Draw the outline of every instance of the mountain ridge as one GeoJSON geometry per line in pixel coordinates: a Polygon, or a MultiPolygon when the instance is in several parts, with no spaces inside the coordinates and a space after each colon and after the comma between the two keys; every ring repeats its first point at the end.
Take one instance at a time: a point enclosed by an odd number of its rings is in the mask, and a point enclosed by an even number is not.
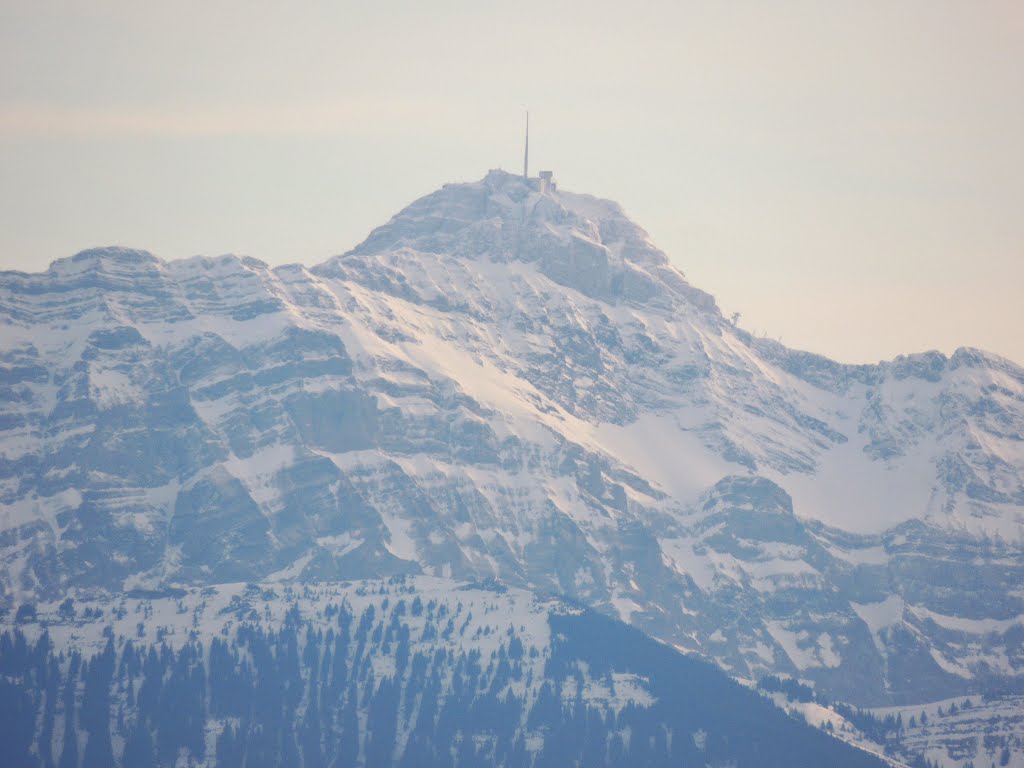
{"type": "MultiPolygon", "coordinates": [[[[350,250],[312,265],[294,262],[271,266],[268,262],[252,256],[228,253],[217,256],[195,256],[166,260],[147,250],[123,246],[97,246],[82,250],[71,256],[53,260],[45,271],[0,270],[0,278],[33,278],[65,271],[64,266],[93,262],[104,257],[167,266],[177,264],[201,263],[208,265],[234,259],[244,266],[286,272],[299,269],[317,273],[328,272],[333,264],[348,257],[371,253],[383,243],[395,248],[399,237],[391,231],[422,207],[457,190],[483,192],[489,196],[509,185],[530,189],[520,176],[500,170],[492,170],[481,181],[444,184],[441,188],[418,199],[401,210],[386,223],[372,230],[366,238],[350,250]]],[[[893,364],[938,355],[948,360],[967,354],[987,358],[989,362],[1020,368],[1019,364],[1009,358],[992,351],[970,346],[959,346],[949,355],[934,349],[899,354],[895,357],[870,363],[846,363],[829,358],[826,354],[787,347],[768,337],[757,337],[737,327],[739,333],[748,337],[750,342],[765,351],[772,350],[776,355],[812,358],[853,371],[859,371],[888,363],[893,364]]],[[[558,199],[574,200],[590,213],[597,209],[611,215],[614,221],[627,223],[635,240],[643,241],[645,258],[638,261],[669,267],[692,289],[706,297],[706,306],[725,323],[712,296],[690,285],[682,271],[671,263],[666,254],[655,247],[646,232],[633,223],[619,204],[607,199],[559,190],[558,199]]],[[[625,250],[625,258],[638,253],[635,248],[625,250]]],[[[468,224],[478,219],[469,219],[462,223],[468,224]]]]}
{"type": "MultiPolygon", "coordinates": [[[[965,364],[981,361],[1011,372],[1018,378],[1024,368],[1014,360],[993,350],[962,344],[948,354],[936,348],[903,353],[873,362],[852,363],[833,359],[824,353],[787,346],[767,336],[758,336],[738,326],[731,327],[753,347],[773,361],[786,362],[788,357],[827,367],[837,367],[851,374],[849,378],[863,382],[871,380],[870,372],[882,366],[901,368],[901,379],[913,374],[909,371],[920,370],[925,379],[929,364],[940,363],[965,364]]],[[[300,262],[290,262],[275,265],[253,256],[230,253],[213,256],[200,255],[170,259],[166,259],[144,249],[120,245],[93,246],[66,257],[53,260],[45,270],[30,272],[22,270],[0,270],[0,281],[40,278],[63,273],[63,265],[90,262],[108,257],[168,267],[174,265],[203,264],[210,267],[227,262],[236,262],[242,266],[268,270],[274,273],[290,274],[300,270],[313,272],[326,270],[331,263],[361,250],[361,244],[351,250],[311,265],[300,262]]],[[[718,313],[723,323],[729,322],[718,313]]],[[[795,370],[800,371],[804,366],[797,366],[795,370]]]]}

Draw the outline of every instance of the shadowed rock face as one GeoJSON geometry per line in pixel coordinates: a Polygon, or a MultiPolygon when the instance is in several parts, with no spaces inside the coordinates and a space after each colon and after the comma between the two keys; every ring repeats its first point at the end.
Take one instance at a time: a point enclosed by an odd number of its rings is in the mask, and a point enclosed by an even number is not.
{"type": "Polygon", "coordinates": [[[500,582],[573,597],[679,647],[701,653],[738,677],[788,673],[857,703],[912,702],[1001,687],[1020,690],[1024,568],[1024,371],[1008,361],[974,350],[909,356],[875,366],[848,366],[753,337],[723,321],[711,297],[692,287],[616,204],[570,193],[540,194],[514,176],[495,171],[478,183],[447,186],[407,207],[352,251],[310,270],[230,256],[165,262],[141,251],[99,248],[56,263],[41,274],[0,273],[0,587],[6,608],[63,594],[256,580],[276,574],[311,580],[421,574],[500,582]]]}

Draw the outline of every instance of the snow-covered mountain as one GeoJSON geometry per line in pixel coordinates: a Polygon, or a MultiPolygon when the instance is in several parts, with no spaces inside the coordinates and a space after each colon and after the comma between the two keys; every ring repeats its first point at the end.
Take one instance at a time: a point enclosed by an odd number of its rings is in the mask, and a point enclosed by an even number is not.
{"type": "Polygon", "coordinates": [[[617,205],[492,170],[481,182],[448,185],[407,207],[352,251],[311,269],[230,256],[165,262],[147,253],[116,248],[85,251],[38,274],[0,273],[0,581],[7,608],[63,596],[289,577],[308,582],[415,574],[467,580],[489,578],[544,594],[565,595],[626,621],[667,643],[712,659],[733,676],[791,675],[857,705],[902,705],[994,691],[1024,693],[1024,370],[1008,360],[973,349],[913,355],[876,365],[848,366],[753,336],[724,319],[709,295],[692,286],[617,205]]]}

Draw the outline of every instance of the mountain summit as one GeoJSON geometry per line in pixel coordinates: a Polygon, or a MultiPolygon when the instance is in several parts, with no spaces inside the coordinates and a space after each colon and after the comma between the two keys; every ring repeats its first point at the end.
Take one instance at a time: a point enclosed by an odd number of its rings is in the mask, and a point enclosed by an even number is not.
{"type": "Polygon", "coordinates": [[[716,312],[713,298],[689,285],[639,226],[629,220],[618,204],[589,196],[555,190],[535,179],[527,179],[494,169],[482,181],[466,184],[450,184],[408,206],[351,251],[313,270],[322,275],[345,275],[348,264],[356,260],[378,259],[384,254],[439,254],[489,262],[535,264],[539,272],[555,283],[608,303],[650,305],[673,310],[681,297],[711,312],[716,312]]]}
{"type": "Polygon", "coordinates": [[[410,205],[351,251],[312,269],[229,256],[167,262],[142,252],[115,248],[86,251],[39,274],[0,273],[0,589],[6,606],[104,591],[153,590],[275,578],[354,579],[410,574],[465,580],[487,579],[583,602],[679,648],[700,653],[740,678],[790,674],[861,705],[910,703],[1021,685],[1024,601],[1024,371],[1007,360],[973,350],[907,356],[873,366],[847,366],[754,337],[724,321],[710,296],[693,287],[616,204],[493,171],[476,183],[448,185],[410,205]]]}

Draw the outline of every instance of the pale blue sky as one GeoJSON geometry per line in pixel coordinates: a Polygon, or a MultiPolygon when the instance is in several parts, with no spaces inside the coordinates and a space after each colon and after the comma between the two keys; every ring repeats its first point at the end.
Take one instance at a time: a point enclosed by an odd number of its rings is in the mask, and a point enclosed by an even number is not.
{"type": "Polygon", "coordinates": [[[552,168],[563,187],[617,199],[695,284],[715,294],[725,311],[740,311],[746,328],[846,361],[872,361],[911,351],[978,345],[1024,363],[1021,299],[1024,271],[1024,8],[1020,2],[532,2],[501,3],[23,2],[0,0],[0,268],[34,270],[89,246],[115,243],[145,248],[167,258],[235,251],[275,262],[317,263],[352,246],[406,203],[448,181],[477,179],[490,167],[521,168],[522,107],[531,107],[533,166],[552,168]]]}

